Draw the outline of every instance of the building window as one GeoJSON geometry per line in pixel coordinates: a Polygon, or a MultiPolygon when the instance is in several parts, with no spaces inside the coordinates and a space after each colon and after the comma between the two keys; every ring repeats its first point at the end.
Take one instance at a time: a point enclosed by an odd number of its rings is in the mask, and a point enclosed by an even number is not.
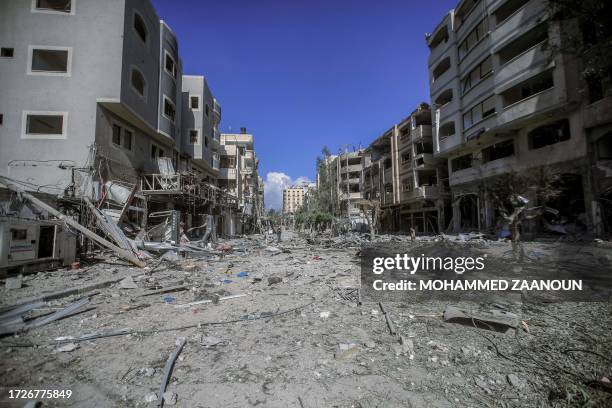
{"type": "Polygon", "coordinates": [[[4,47],[0,48],[0,57],[7,58],[13,58],[14,54],[14,48],[9,48],[4,47]]]}
{"type": "Polygon", "coordinates": [[[155,145],[151,145],[151,159],[153,159],[157,158],[157,146],[155,145]]]}
{"type": "Polygon", "coordinates": [[[32,0],[32,12],[41,12],[63,14],[74,14],[74,6],[75,0],[32,0]]]}
{"type": "Polygon", "coordinates": [[[455,24],[457,29],[464,23],[475,8],[476,4],[478,4],[480,0],[465,0],[461,5],[455,12],[455,24]]]}
{"type": "Polygon", "coordinates": [[[138,36],[143,42],[143,43],[147,44],[148,34],[148,29],[146,24],[143,18],[139,13],[135,12],[134,15],[133,23],[133,27],[138,36]]]}
{"type": "Polygon", "coordinates": [[[174,103],[166,96],[164,94],[163,112],[163,116],[174,123],[175,119],[176,112],[174,103]]]}
{"type": "Polygon", "coordinates": [[[24,111],[23,116],[23,138],[31,138],[64,139],[66,138],[67,112],[42,112],[24,111]]]}
{"type": "Polygon", "coordinates": [[[488,34],[486,18],[479,22],[476,26],[467,36],[460,44],[458,49],[459,53],[459,59],[461,60],[488,34]]]}
{"type": "Polygon", "coordinates": [[[492,96],[477,104],[473,107],[467,112],[463,116],[463,125],[465,130],[492,115],[496,113],[495,106],[495,96],[492,96]]]}
{"type": "Polygon", "coordinates": [[[140,96],[144,98],[146,93],[145,94],[146,88],[146,81],[141,71],[136,68],[132,68],[131,73],[131,83],[132,87],[140,96]]]}
{"type": "Polygon", "coordinates": [[[208,147],[209,143],[208,137],[206,136],[204,140],[205,142],[205,147],[208,147]]]}
{"type": "Polygon", "coordinates": [[[479,83],[482,79],[489,75],[492,71],[492,57],[488,56],[476,67],[467,75],[463,78],[461,82],[462,88],[462,93],[464,96],[467,92],[469,90],[479,83]]]}
{"type": "Polygon", "coordinates": [[[53,75],[66,76],[70,75],[71,57],[71,48],[67,47],[48,47],[30,46],[29,51],[30,56],[29,60],[28,73],[36,75],[53,75]]]}
{"type": "Polygon", "coordinates": [[[499,143],[494,144],[482,150],[482,162],[486,163],[514,155],[514,140],[510,139],[499,143]]]}
{"type": "Polygon", "coordinates": [[[566,118],[562,120],[549,125],[541,126],[529,132],[528,135],[529,148],[533,150],[565,141],[570,139],[570,131],[569,122],[566,118]]]}
{"type": "Polygon", "coordinates": [[[200,133],[198,129],[190,129],[189,132],[189,143],[192,145],[199,145],[200,143],[200,133]]]}
{"type": "Polygon", "coordinates": [[[402,153],[401,158],[401,163],[403,164],[409,162],[411,159],[411,155],[409,151],[407,152],[402,153]]]}
{"type": "Polygon", "coordinates": [[[209,117],[210,109],[208,104],[206,104],[205,111],[207,117],[209,117]]]}
{"type": "Polygon", "coordinates": [[[472,155],[470,154],[466,154],[468,155],[461,156],[451,160],[451,166],[452,172],[456,172],[465,169],[472,167],[472,155]]]}
{"type": "Polygon", "coordinates": [[[0,126],[4,125],[3,124],[3,114],[0,114],[0,126]]]}
{"type": "Polygon", "coordinates": [[[200,96],[198,95],[190,95],[190,106],[191,110],[198,111],[200,110],[200,96]]]}
{"type": "Polygon", "coordinates": [[[112,124],[112,134],[111,138],[113,145],[115,145],[129,151],[132,151],[133,143],[133,133],[131,130],[124,128],[118,124],[112,124]]]}
{"type": "Polygon", "coordinates": [[[165,52],[165,57],[164,68],[167,73],[174,78],[176,78],[176,63],[173,57],[166,51],[165,52]]]}

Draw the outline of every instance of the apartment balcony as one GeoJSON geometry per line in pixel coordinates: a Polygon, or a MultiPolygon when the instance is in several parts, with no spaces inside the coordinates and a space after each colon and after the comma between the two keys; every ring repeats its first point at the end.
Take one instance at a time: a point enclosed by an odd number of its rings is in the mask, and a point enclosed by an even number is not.
{"type": "Polygon", "coordinates": [[[461,43],[477,24],[482,20],[484,13],[484,9],[481,4],[477,4],[469,13],[467,17],[456,30],[455,36],[458,44],[461,43]]]}
{"type": "Polygon", "coordinates": [[[220,168],[219,171],[219,178],[222,179],[235,180],[237,175],[237,172],[235,168],[220,168]]]}
{"type": "Polygon", "coordinates": [[[546,2],[536,1],[529,1],[510,16],[503,21],[497,23],[497,24],[490,34],[491,38],[491,44],[495,44],[497,49],[503,47],[503,43],[507,43],[548,17],[546,9],[546,2]]]}
{"type": "Polygon", "coordinates": [[[436,164],[436,160],[434,158],[433,154],[427,153],[423,153],[415,156],[414,160],[414,168],[423,168],[431,166],[436,164]]]}
{"type": "Polygon", "coordinates": [[[417,142],[427,138],[431,138],[432,136],[432,129],[431,125],[421,125],[411,130],[412,142],[417,142]]]}
{"type": "Polygon", "coordinates": [[[349,199],[353,200],[360,199],[362,197],[360,192],[353,192],[349,194],[349,199]]]}
{"type": "Polygon", "coordinates": [[[546,49],[546,41],[543,41],[520,54],[500,67],[495,74],[495,86],[498,93],[502,92],[502,88],[507,88],[549,68],[554,66],[554,61],[550,61],[550,51],[546,49]]]}
{"type": "Polygon", "coordinates": [[[351,165],[345,166],[340,168],[340,172],[341,174],[355,172],[360,172],[362,169],[362,165],[360,164],[353,164],[355,165],[351,165]]]}
{"type": "Polygon", "coordinates": [[[612,96],[608,96],[589,105],[584,108],[583,114],[584,128],[590,128],[604,124],[612,121],[612,96]]]}
{"type": "Polygon", "coordinates": [[[383,178],[384,183],[392,182],[393,179],[392,168],[389,168],[385,170],[384,169],[383,178]]]}
{"type": "Polygon", "coordinates": [[[504,126],[521,119],[525,119],[548,111],[557,107],[567,99],[564,96],[560,95],[556,88],[553,87],[516,102],[510,105],[505,107],[503,111],[497,115],[497,126],[504,126]]]}
{"type": "Polygon", "coordinates": [[[440,198],[441,194],[440,188],[437,186],[419,186],[410,191],[406,191],[402,192],[401,197],[402,201],[411,201],[423,199],[427,199],[434,200],[440,198]]]}
{"type": "Polygon", "coordinates": [[[384,207],[386,205],[390,205],[394,204],[394,201],[393,192],[386,192],[382,195],[381,199],[381,203],[384,207]]]}
{"type": "MultiPolygon", "coordinates": [[[[448,121],[451,117],[457,113],[459,109],[459,97],[454,97],[451,101],[443,105],[438,107],[439,114],[438,114],[436,119],[441,123],[448,121]]],[[[429,131],[429,135],[431,135],[431,128],[429,131]]]]}
{"type": "Polygon", "coordinates": [[[252,160],[254,157],[254,152],[251,150],[249,150],[245,151],[243,158],[252,160]]]}
{"type": "Polygon", "coordinates": [[[242,168],[240,171],[241,174],[248,175],[253,174],[253,168],[249,166],[242,168]]]}
{"type": "Polygon", "coordinates": [[[352,177],[352,178],[345,179],[347,178],[341,179],[340,185],[341,184],[346,185],[348,181],[348,184],[359,184],[361,180],[360,177],[352,177]]]}
{"type": "Polygon", "coordinates": [[[456,67],[453,67],[451,62],[451,66],[442,73],[436,78],[431,80],[430,90],[430,94],[435,94],[439,91],[449,86],[454,78],[456,79],[456,67]]]}
{"type": "Polygon", "coordinates": [[[237,149],[235,145],[221,145],[219,151],[222,156],[236,156],[237,152],[237,149]]]}

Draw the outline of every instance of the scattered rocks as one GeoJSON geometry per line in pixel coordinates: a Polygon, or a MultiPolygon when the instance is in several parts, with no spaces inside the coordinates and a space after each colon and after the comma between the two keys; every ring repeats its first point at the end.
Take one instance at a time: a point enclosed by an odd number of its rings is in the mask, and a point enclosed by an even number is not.
{"type": "Polygon", "coordinates": [[[137,289],[138,287],[136,283],[134,281],[131,276],[129,276],[119,282],[119,288],[128,290],[131,289],[137,289]]]}
{"type": "Polygon", "coordinates": [[[169,391],[165,391],[162,397],[166,405],[170,405],[171,406],[176,405],[178,397],[176,393],[169,391]]]}
{"type": "Polygon", "coordinates": [[[272,276],[268,278],[268,286],[269,286],[283,282],[281,277],[273,276],[272,276]]]}
{"type": "Polygon", "coordinates": [[[506,378],[509,384],[515,388],[523,388],[525,384],[524,383],[518,376],[512,373],[506,376],[506,378]]]}
{"type": "Polygon", "coordinates": [[[158,400],[158,397],[156,393],[152,392],[144,396],[144,401],[148,403],[153,402],[158,400]]]}
{"type": "Polygon", "coordinates": [[[22,276],[20,275],[16,277],[9,277],[5,279],[5,289],[8,290],[20,289],[22,286],[22,276]]]}
{"type": "Polygon", "coordinates": [[[76,343],[66,343],[61,346],[57,347],[54,351],[54,353],[63,352],[71,352],[77,349],[80,346],[76,343]]]}
{"type": "Polygon", "coordinates": [[[337,360],[344,360],[349,358],[355,355],[360,352],[360,348],[356,344],[352,343],[342,343],[337,345],[336,350],[334,357],[337,360]]]}

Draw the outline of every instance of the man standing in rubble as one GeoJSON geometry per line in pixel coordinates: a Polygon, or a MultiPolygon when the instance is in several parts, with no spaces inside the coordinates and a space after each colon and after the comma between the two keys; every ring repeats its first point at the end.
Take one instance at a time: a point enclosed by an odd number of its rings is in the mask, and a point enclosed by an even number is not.
{"type": "Polygon", "coordinates": [[[279,224],[276,232],[277,234],[277,243],[280,243],[281,241],[282,230],[282,226],[283,225],[279,224]]]}

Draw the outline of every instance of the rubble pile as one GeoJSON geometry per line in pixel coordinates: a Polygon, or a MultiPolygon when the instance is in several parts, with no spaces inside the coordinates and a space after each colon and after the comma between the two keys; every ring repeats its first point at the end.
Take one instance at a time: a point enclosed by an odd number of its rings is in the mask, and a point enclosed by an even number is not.
{"type": "MultiPolygon", "coordinates": [[[[279,406],[313,407],[322,406],[498,406],[501,400],[508,406],[610,405],[610,348],[612,315],[609,303],[524,304],[521,297],[501,298],[490,304],[427,302],[367,302],[359,298],[359,259],[355,250],[370,237],[356,235],[309,238],[287,230],[280,243],[260,234],[225,240],[182,251],[180,244],[153,252],[143,268],[131,265],[111,251],[99,252],[96,260],[85,261],[76,269],[69,268],[21,276],[21,286],[7,285],[0,306],[0,327],[11,329],[0,340],[4,357],[2,380],[4,385],[49,384],[74,391],[66,406],[186,406],[190,407],[279,406]],[[458,321],[467,316],[468,321],[497,318],[503,330],[458,321]]],[[[524,243],[524,267],[542,267],[561,252],[585,268],[590,262],[612,261],[608,250],[599,246],[581,247],[555,243],[524,243]]],[[[409,245],[449,240],[468,249],[477,241],[480,249],[510,265],[516,265],[509,243],[476,237],[440,236],[424,237],[377,236],[375,242],[404,241],[409,245]]]]}

